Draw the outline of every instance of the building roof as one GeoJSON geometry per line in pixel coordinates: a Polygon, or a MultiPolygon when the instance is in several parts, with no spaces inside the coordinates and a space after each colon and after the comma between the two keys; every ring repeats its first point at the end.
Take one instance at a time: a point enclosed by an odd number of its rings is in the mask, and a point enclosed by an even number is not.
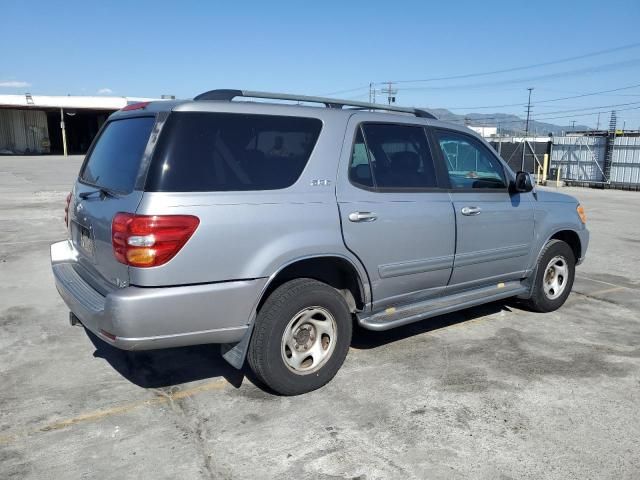
{"type": "Polygon", "coordinates": [[[23,94],[25,95],[0,95],[0,108],[27,108],[42,109],[63,108],[76,109],[107,110],[111,111],[118,110],[131,103],[146,101],[159,100],[159,99],[135,97],[97,96],[56,96],[23,94]]]}

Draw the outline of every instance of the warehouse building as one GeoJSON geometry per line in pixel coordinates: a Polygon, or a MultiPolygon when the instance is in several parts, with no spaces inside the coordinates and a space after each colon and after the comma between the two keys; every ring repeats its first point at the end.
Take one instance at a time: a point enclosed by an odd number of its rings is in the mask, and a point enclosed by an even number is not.
{"type": "Polygon", "coordinates": [[[0,154],[23,154],[27,155],[48,154],[85,154],[101,126],[110,114],[133,102],[153,100],[146,98],[95,96],[48,96],[27,94],[21,95],[0,95],[0,154]]]}

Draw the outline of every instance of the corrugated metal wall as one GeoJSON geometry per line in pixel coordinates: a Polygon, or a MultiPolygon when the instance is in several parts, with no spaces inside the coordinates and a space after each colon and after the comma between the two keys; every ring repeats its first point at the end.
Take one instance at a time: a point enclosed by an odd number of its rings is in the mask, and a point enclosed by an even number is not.
{"type": "Polygon", "coordinates": [[[605,180],[603,174],[603,165],[605,156],[606,138],[600,137],[588,137],[584,136],[578,137],[568,136],[570,137],[553,137],[552,152],[550,162],[550,168],[562,168],[561,177],[565,181],[586,182],[602,182],[605,180]]]}
{"type": "Polygon", "coordinates": [[[48,130],[46,113],[44,111],[30,110],[6,109],[0,109],[0,152],[21,154],[26,153],[47,153],[49,149],[43,145],[43,141],[49,137],[48,130]]]}
{"type": "Polygon", "coordinates": [[[640,137],[615,137],[610,174],[610,182],[615,185],[623,186],[636,187],[640,187],[640,137]]]}

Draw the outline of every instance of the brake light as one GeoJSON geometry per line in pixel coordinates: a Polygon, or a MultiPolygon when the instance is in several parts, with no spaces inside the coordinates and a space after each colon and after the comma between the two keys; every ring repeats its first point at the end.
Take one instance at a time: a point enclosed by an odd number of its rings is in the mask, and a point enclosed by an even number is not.
{"type": "Polygon", "coordinates": [[[65,208],[64,210],[65,212],[64,218],[65,224],[68,228],[69,207],[70,207],[71,196],[72,196],[71,192],[67,194],[65,208]]]}
{"type": "Polygon", "coordinates": [[[149,104],[151,102],[136,102],[138,103],[133,103],[126,106],[121,109],[123,111],[128,111],[142,109],[146,108],[149,104]]]}
{"type": "Polygon", "coordinates": [[[195,231],[199,224],[199,220],[196,216],[180,215],[138,215],[120,212],[115,215],[112,222],[112,244],[115,256],[118,261],[124,264],[136,267],[152,267],[165,264],[175,256],[186,243],[195,231]]]}

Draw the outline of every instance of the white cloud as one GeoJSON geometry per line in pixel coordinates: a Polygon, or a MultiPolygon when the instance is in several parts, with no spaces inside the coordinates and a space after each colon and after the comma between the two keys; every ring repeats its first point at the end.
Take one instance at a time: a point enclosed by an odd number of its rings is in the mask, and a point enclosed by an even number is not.
{"type": "Polygon", "coordinates": [[[108,95],[113,93],[113,91],[109,88],[100,88],[97,93],[101,95],[108,95]]]}
{"type": "Polygon", "coordinates": [[[31,84],[27,82],[21,81],[0,81],[0,88],[20,88],[27,87],[31,86],[31,84]]]}

